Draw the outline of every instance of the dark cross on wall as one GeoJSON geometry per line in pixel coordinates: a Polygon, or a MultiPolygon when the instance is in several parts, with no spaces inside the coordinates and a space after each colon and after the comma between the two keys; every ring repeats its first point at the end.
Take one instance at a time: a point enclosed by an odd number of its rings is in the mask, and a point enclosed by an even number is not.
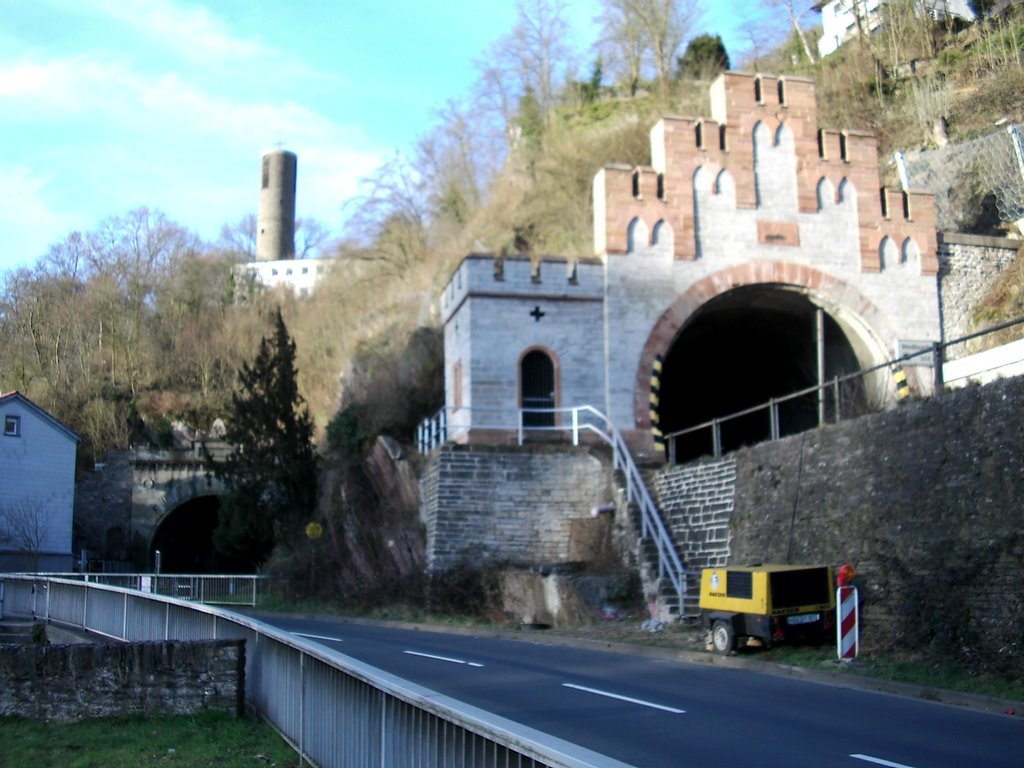
{"type": "Polygon", "coordinates": [[[528,314],[534,318],[535,322],[539,322],[540,320],[546,313],[540,310],[539,306],[535,306],[533,310],[528,314]]]}

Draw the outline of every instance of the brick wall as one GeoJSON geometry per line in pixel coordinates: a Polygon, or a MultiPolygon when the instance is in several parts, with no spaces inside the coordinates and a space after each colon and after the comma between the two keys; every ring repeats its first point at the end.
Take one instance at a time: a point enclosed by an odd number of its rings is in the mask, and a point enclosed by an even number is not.
{"type": "Polygon", "coordinates": [[[140,714],[187,714],[206,709],[217,709],[241,714],[244,701],[244,640],[56,645],[0,645],[0,676],[5,682],[0,688],[0,716],[16,716],[45,721],[68,722],[82,719],[140,714]]]}
{"type": "Polygon", "coordinates": [[[519,564],[556,563],[567,562],[581,555],[573,530],[583,528],[573,522],[593,519],[590,510],[615,498],[608,466],[596,448],[567,449],[564,445],[505,449],[446,445],[431,455],[421,476],[421,517],[426,528],[428,568],[433,571],[445,570],[465,556],[519,564]]]}

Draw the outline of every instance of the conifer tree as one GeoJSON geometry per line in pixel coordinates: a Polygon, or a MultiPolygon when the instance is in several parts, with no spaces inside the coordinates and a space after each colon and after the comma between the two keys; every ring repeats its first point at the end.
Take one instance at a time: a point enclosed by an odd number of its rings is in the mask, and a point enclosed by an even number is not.
{"type": "Polygon", "coordinates": [[[295,346],[278,309],[272,338],[262,338],[258,353],[251,364],[244,364],[239,372],[239,389],[233,393],[225,439],[233,448],[227,458],[216,465],[216,472],[224,479],[227,491],[222,501],[213,541],[217,548],[230,556],[259,564],[269,556],[275,545],[285,542],[299,533],[312,516],[316,504],[317,459],[314,448],[312,419],[298,391],[295,364],[295,346]]]}

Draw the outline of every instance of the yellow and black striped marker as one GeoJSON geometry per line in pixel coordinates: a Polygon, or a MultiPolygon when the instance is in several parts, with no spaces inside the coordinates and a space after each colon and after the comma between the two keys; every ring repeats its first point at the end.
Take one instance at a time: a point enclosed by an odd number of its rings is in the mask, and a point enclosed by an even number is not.
{"type": "Polygon", "coordinates": [[[902,400],[906,398],[911,394],[911,390],[907,378],[906,374],[900,366],[893,369],[893,376],[896,386],[897,399],[902,400]]]}
{"type": "Polygon", "coordinates": [[[660,421],[660,389],[663,361],[662,355],[656,355],[653,365],[650,383],[649,414],[651,425],[651,429],[656,451],[665,453],[665,443],[663,434],[659,427],[660,421]]]}

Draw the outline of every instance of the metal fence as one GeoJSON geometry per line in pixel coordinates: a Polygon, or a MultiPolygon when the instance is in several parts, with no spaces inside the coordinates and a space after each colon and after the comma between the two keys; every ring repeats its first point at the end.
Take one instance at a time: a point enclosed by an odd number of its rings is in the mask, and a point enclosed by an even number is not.
{"type": "MultiPolygon", "coordinates": [[[[1024,325],[1023,316],[944,343],[937,342],[926,348],[909,353],[872,367],[834,378],[823,384],[808,387],[758,405],[679,430],[664,435],[670,464],[680,459],[676,448],[681,438],[705,433],[705,446],[699,455],[721,456],[725,450],[722,433],[723,426],[760,414],[766,428],[766,439],[775,440],[786,434],[797,434],[801,429],[787,429],[780,414],[783,407],[807,398],[816,400],[818,414],[818,424],[833,423],[864,413],[864,404],[855,405],[857,398],[865,392],[867,378],[886,372],[899,373],[904,366],[921,365],[931,367],[934,393],[941,393],[946,387],[944,356],[946,349],[1012,328],[1024,325]],[[853,396],[844,396],[852,391],[853,396]]],[[[687,460],[697,457],[687,456],[687,460]]]]}
{"type": "Polygon", "coordinates": [[[1005,223],[1015,223],[1024,217],[1024,138],[1021,125],[1009,125],[1005,129],[980,138],[938,149],[899,153],[894,156],[904,190],[926,190],[934,194],[938,229],[948,231],[964,231],[974,223],[986,205],[992,205],[991,216],[1005,223]]]}
{"type": "Polygon", "coordinates": [[[46,573],[33,575],[82,581],[119,587],[209,604],[220,605],[255,606],[257,602],[260,582],[267,577],[253,574],[229,575],[201,574],[188,574],[98,573],[87,572],[83,573],[46,573]]]}
{"type": "Polygon", "coordinates": [[[411,766],[461,768],[629,768],[625,764],[442,695],[258,621],[227,610],[145,592],[61,578],[0,574],[0,617],[33,618],[89,630],[105,637],[133,641],[235,639],[246,640],[245,691],[250,709],[273,725],[298,752],[302,761],[326,768],[345,766],[404,768],[411,766]]]}

